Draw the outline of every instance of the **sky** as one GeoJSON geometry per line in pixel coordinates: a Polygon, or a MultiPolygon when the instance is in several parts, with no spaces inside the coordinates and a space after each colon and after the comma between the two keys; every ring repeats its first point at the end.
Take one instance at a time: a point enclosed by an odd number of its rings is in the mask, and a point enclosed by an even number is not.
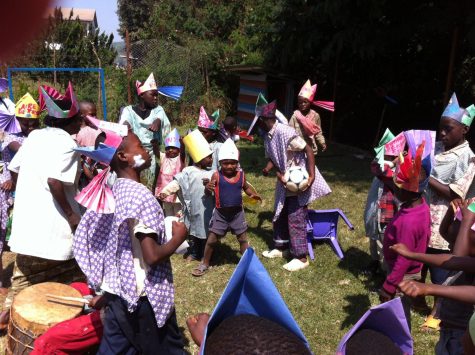
{"type": "Polygon", "coordinates": [[[96,14],[100,30],[106,32],[107,34],[112,33],[114,34],[114,42],[122,41],[122,40],[117,31],[119,24],[118,18],[116,13],[117,7],[117,0],[56,0],[56,6],[79,8],[91,8],[96,9],[96,14]]]}

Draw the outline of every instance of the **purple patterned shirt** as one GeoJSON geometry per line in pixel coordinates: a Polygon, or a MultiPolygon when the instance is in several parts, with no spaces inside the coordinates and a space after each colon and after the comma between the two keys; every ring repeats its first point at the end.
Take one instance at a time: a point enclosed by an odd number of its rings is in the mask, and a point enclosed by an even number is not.
{"type": "MultiPolygon", "coordinates": [[[[112,189],[116,202],[115,214],[101,215],[89,210],[83,217],[76,231],[73,249],[76,260],[92,286],[97,287],[103,282],[107,284],[111,292],[121,297],[127,302],[129,311],[135,311],[139,297],[136,290],[136,279],[133,261],[132,248],[132,242],[129,230],[128,220],[135,220],[139,221],[149,228],[157,232],[157,243],[161,244],[165,242],[163,212],[158,202],[149,190],[143,185],[132,180],[119,178],[115,183],[112,189]]],[[[169,317],[174,307],[174,290],[171,264],[169,260],[150,267],[145,278],[145,293],[154,311],[158,327],[162,327],[169,317]]]]}
{"type": "MultiPolygon", "coordinates": [[[[283,174],[290,166],[301,166],[306,168],[307,161],[306,156],[304,151],[290,151],[288,147],[291,141],[299,136],[293,127],[276,122],[272,133],[265,136],[264,143],[266,154],[272,161],[277,169],[283,174]]],[[[311,187],[305,191],[298,194],[298,198],[300,206],[305,206],[318,198],[325,196],[332,191],[316,167],[315,168],[315,180],[311,187]]],[[[273,221],[277,220],[281,212],[285,202],[286,194],[286,190],[283,184],[277,182],[275,197],[275,203],[274,207],[275,213],[273,221]]]]}

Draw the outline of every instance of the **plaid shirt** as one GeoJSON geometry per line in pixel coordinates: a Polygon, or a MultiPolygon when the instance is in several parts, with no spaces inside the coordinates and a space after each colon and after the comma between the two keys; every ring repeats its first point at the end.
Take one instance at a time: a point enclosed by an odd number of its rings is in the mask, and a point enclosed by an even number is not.
{"type": "Polygon", "coordinates": [[[393,218],[394,214],[397,209],[396,201],[393,194],[387,186],[384,186],[383,191],[381,197],[378,202],[379,210],[380,208],[379,219],[379,223],[384,224],[388,224],[393,218]]]}

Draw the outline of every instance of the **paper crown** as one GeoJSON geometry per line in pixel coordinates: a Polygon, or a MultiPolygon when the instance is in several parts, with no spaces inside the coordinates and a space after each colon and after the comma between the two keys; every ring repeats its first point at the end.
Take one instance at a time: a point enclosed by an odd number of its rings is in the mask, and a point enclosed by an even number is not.
{"type": "MultiPolygon", "coordinates": [[[[267,100],[262,93],[259,93],[256,101],[255,112],[255,116],[247,132],[248,137],[251,133],[257,121],[260,116],[261,110],[264,106],[268,105],[268,101],[267,100]]],[[[280,123],[288,125],[288,122],[286,118],[280,111],[276,109],[275,112],[275,116],[276,118],[280,123]]]]}
{"type": "Polygon", "coordinates": [[[165,138],[164,142],[165,148],[168,147],[174,147],[179,149],[181,148],[180,139],[180,134],[179,134],[177,129],[175,127],[165,138]]]}
{"type": "Polygon", "coordinates": [[[76,116],[79,111],[79,105],[75,94],[74,93],[73,88],[71,82],[69,82],[65,95],[64,94],[63,99],[71,102],[71,106],[69,110],[63,110],[54,102],[54,98],[50,96],[44,88],[40,85],[40,95],[44,101],[49,116],[60,119],[63,118],[70,118],[76,116]]]}
{"type": "Polygon", "coordinates": [[[220,112],[219,114],[219,109],[217,110],[211,115],[212,119],[210,119],[205,110],[203,106],[201,106],[200,109],[199,117],[198,122],[198,127],[216,130],[218,129],[218,123],[220,112]]]}
{"type": "Polygon", "coordinates": [[[253,248],[248,248],[239,262],[210,317],[205,333],[200,353],[205,354],[206,339],[219,325],[224,320],[229,317],[242,314],[249,314],[265,318],[280,325],[295,335],[309,348],[308,342],[272,281],[266,270],[255,254],[253,248]]]}
{"type": "Polygon", "coordinates": [[[123,137],[127,136],[128,132],[128,127],[125,125],[107,121],[100,120],[95,117],[87,115],[85,118],[88,121],[96,128],[106,133],[113,133],[121,137],[123,137]]]}
{"type": "Polygon", "coordinates": [[[107,184],[110,173],[110,167],[108,167],[94,177],[88,185],[84,188],[81,191],[75,198],[76,201],[87,209],[103,214],[107,214],[114,213],[115,209],[115,199],[112,190],[107,184]]]}
{"type": "Polygon", "coordinates": [[[225,160],[234,160],[239,161],[239,151],[234,142],[232,139],[228,138],[222,145],[219,150],[218,155],[218,161],[225,160]]]}
{"type": "Polygon", "coordinates": [[[461,122],[467,126],[469,126],[470,127],[472,123],[475,116],[475,105],[473,104],[471,105],[465,109],[465,112],[462,117],[461,122]]]}
{"type": "Polygon", "coordinates": [[[8,80],[4,78],[0,78],[0,93],[5,92],[8,88],[8,80]]]}
{"type": "Polygon", "coordinates": [[[456,96],[455,92],[454,92],[451,97],[448,104],[443,112],[441,117],[445,117],[450,118],[459,122],[462,123],[462,118],[466,112],[462,107],[460,107],[456,96]]]}
{"type": "Polygon", "coordinates": [[[210,148],[209,144],[199,130],[195,129],[190,133],[183,138],[183,142],[194,163],[198,163],[200,161],[213,153],[210,148]]]}
{"type": "Polygon", "coordinates": [[[396,298],[392,300],[371,308],[362,316],[349,332],[345,334],[337,348],[336,355],[346,355],[346,346],[349,340],[358,330],[369,329],[382,333],[391,339],[401,350],[406,355],[413,355],[413,341],[411,335],[404,312],[400,298],[396,298]]]}
{"type": "Polygon", "coordinates": [[[40,112],[42,112],[47,109],[46,108],[46,103],[43,97],[41,89],[42,88],[45,90],[48,95],[48,96],[54,100],[60,100],[64,99],[64,96],[58,92],[55,88],[47,86],[48,85],[42,85],[38,88],[39,98],[40,112]]]}
{"type": "Polygon", "coordinates": [[[399,159],[396,165],[396,171],[393,179],[396,186],[407,191],[416,192],[423,192],[427,186],[429,178],[430,168],[427,172],[427,166],[430,166],[430,157],[428,156],[425,163],[426,167],[424,167],[425,177],[422,181],[420,178],[422,167],[422,158],[425,144],[425,140],[417,148],[415,156],[411,153],[410,149],[405,156],[400,155],[399,159]]]}
{"type": "Polygon", "coordinates": [[[311,83],[309,79],[308,79],[302,87],[298,95],[299,96],[308,99],[312,104],[323,108],[330,111],[334,111],[334,102],[326,101],[314,101],[317,89],[317,84],[311,85],[311,83]]]}
{"type": "Polygon", "coordinates": [[[374,148],[376,155],[376,159],[382,170],[384,166],[385,144],[395,138],[394,134],[388,129],[390,128],[386,128],[386,129],[378,144],[378,146],[374,148]]]}
{"type": "Polygon", "coordinates": [[[38,118],[40,111],[40,107],[38,104],[28,92],[15,104],[15,116],[18,117],[36,119],[38,118]]]}
{"type": "Polygon", "coordinates": [[[136,84],[137,94],[139,95],[147,91],[153,90],[157,90],[157,88],[156,81],[155,81],[153,73],[150,73],[149,77],[147,78],[145,82],[141,83],[141,82],[137,80],[135,86],[136,84]]]}

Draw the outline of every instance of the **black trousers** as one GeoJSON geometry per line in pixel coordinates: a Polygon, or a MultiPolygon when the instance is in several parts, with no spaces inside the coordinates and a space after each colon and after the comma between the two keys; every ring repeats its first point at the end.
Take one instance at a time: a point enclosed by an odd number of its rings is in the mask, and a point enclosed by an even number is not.
{"type": "Polygon", "coordinates": [[[126,355],[143,354],[159,354],[180,355],[184,354],[183,346],[183,339],[178,327],[175,310],[171,315],[165,324],[159,329],[157,325],[153,310],[147,297],[140,297],[136,310],[133,312],[128,312],[126,302],[118,296],[110,294],[106,294],[109,300],[105,311],[104,330],[103,337],[97,354],[122,354],[126,355]]]}

